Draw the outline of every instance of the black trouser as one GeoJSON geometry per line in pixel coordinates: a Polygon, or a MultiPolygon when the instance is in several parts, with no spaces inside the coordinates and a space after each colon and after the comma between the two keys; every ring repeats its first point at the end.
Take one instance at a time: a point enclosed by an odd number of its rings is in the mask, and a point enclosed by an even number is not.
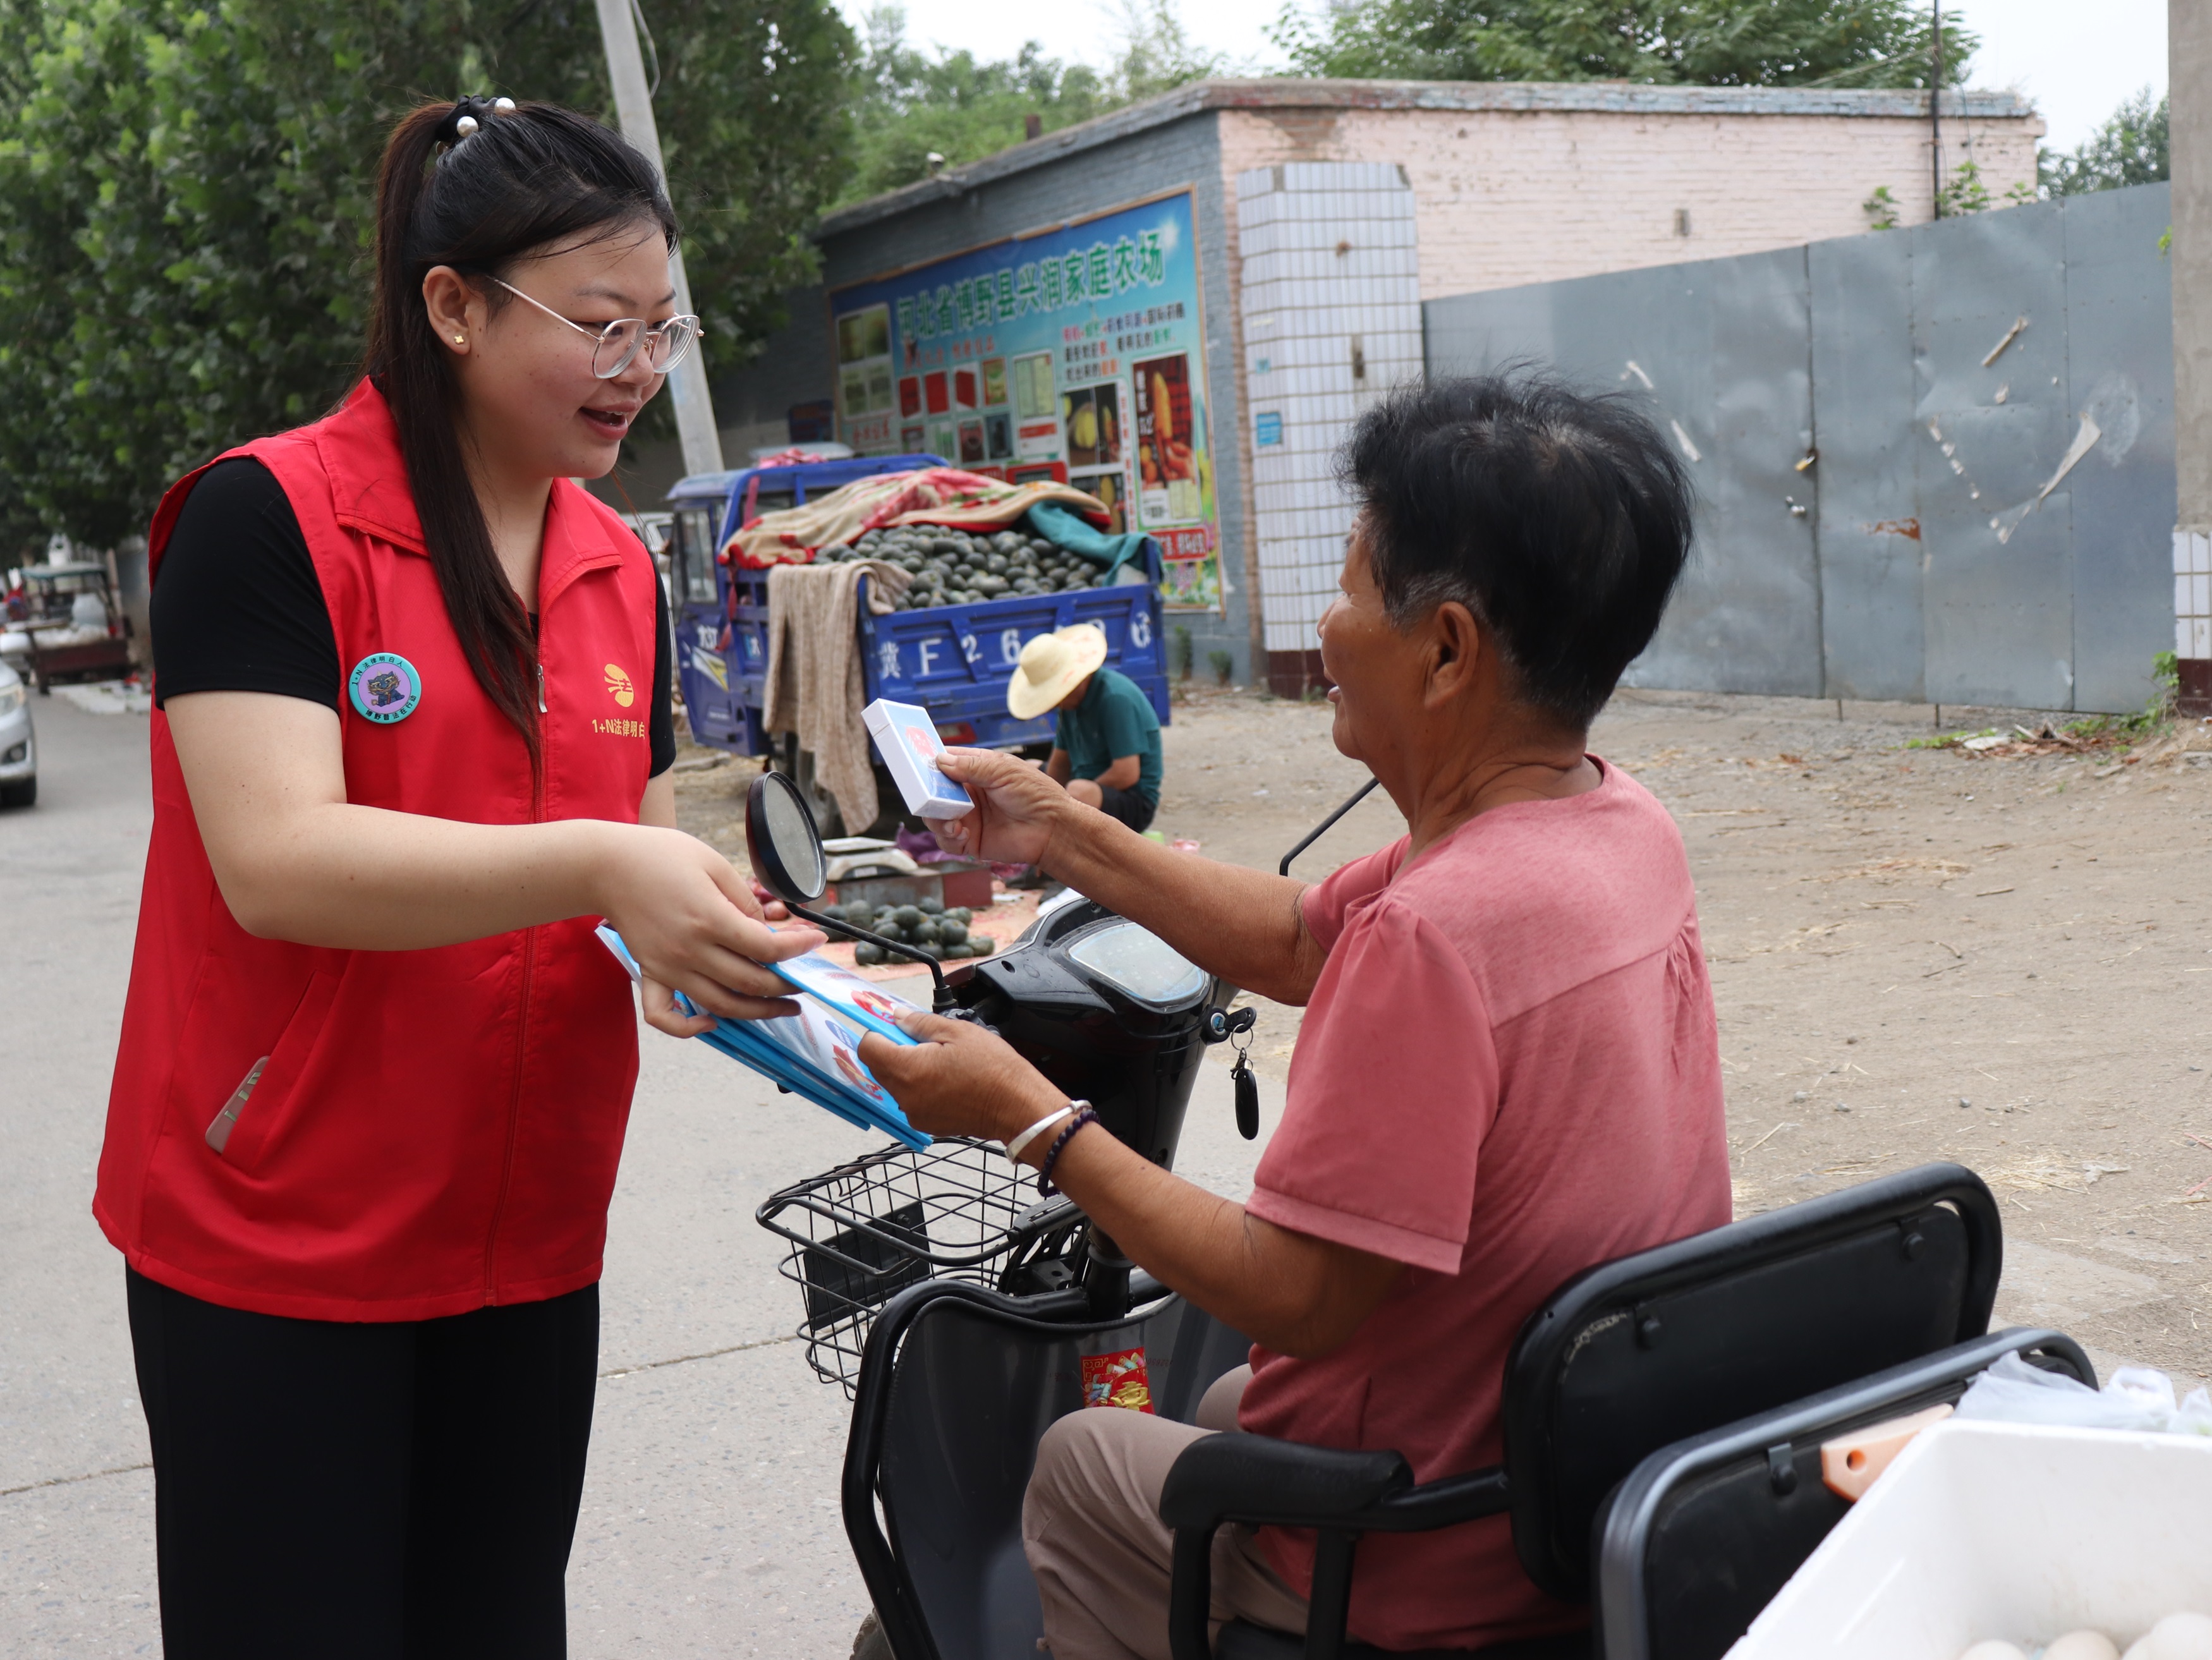
{"type": "Polygon", "coordinates": [[[564,1576],[583,1483],[596,1380],[599,1309],[596,1285],[549,1300],[413,1323],[341,1324],[228,1310],[128,1273],[129,1316],[154,1461],[162,1629],[167,1660],[549,1660],[566,1654],[564,1576]]]}
{"type": "Polygon", "coordinates": [[[1102,811],[1140,834],[1149,828],[1156,814],[1156,803],[1148,800],[1133,788],[1124,788],[1100,784],[1102,811]]]}

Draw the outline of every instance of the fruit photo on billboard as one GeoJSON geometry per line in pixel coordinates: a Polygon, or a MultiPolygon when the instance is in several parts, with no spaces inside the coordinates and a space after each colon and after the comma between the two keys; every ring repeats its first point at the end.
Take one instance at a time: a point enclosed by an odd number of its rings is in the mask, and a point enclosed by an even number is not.
{"type": "Polygon", "coordinates": [[[1073,487],[1094,496],[1107,511],[1109,523],[1105,526],[1108,534],[1123,534],[1129,529],[1122,474],[1119,469],[1086,474],[1071,473],[1068,481],[1073,487]]]}
{"type": "Polygon", "coordinates": [[[1188,355],[1180,354],[1138,362],[1133,367],[1139,466],[1144,489],[1163,489],[1175,482],[1195,479],[1196,471],[1192,442],[1194,426],[1188,355]]]}
{"type": "Polygon", "coordinates": [[[890,352],[890,325],[889,306],[878,304],[836,319],[839,362],[846,363],[889,358],[890,352]]]}
{"type": "Polygon", "coordinates": [[[1077,389],[1064,395],[1060,403],[1070,466],[1106,465],[1120,460],[1117,387],[1110,382],[1077,389]]]}

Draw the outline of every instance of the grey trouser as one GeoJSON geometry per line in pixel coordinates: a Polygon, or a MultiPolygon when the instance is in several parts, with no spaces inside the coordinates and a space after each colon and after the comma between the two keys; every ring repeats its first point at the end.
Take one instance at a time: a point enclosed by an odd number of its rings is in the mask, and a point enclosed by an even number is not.
{"type": "MultiPolygon", "coordinates": [[[[1047,1645],[1054,1660],[1170,1660],[1167,1615],[1171,1574],[1172,1535],[1158,1518],[1158,1504],[1169,1469],[1184,1448],[1209,1432],[1235,1429],[1237,1408],[1251,1371],[1243,1365],[1219,1378],[1201,1402],[1195,1426],[1115,1407],[1084,1409],[1058,1420],[1041,1441],[1023,1510],[1024,1547],[1041,1593],[1047,1645]]],[[[1231,1525],[1217,1533],[1213,1545],[1212,1614],[1216,1626],[1233,1617],[1294,1634],[1304,1631],[1308,1604],[1269,1567],[1248,1529],[1231,1525]]]]}

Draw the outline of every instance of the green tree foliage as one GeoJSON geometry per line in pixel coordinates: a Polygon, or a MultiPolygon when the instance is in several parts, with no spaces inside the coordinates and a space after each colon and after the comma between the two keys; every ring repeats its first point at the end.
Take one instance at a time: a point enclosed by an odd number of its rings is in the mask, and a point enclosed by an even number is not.
{"type": "Polygon", "coordinates": [[[1206,51],[1190,39],[1171,0],[1122,0],[1117,52],[1110,70],[1109,90],[1120,101],[1133,102],[1152,97],[1197,80],[1242,72],[1248,67],[1233,62],[1226,54],[1206,51]]]}
{"type": "Polygon", "coordinates": [[[2039,171],[2045,192],[2054,197],[2166,180],[2169,176],[2168,100],[2162,96],[2154,103],[2148,86],[2123,103],[2083,145],[2069,154],[2043,149],[2039,155],[2039,171]]]}
{"type": "Polygon", "coordinates": [[[870,11],[864,20],[862,58],[854,112],[854,165],[847,199],[860,199],[926,179],[935,167],[975,160],[1024,141],[1024,118],[1036,115],[1052,131],[1088,119],[1107,107],[1103,79],[1094,69],[1048,58],[1036,41],[1024,42],[1012,58],[982,61],[968,51],[923,51],[908,44],[902,9],[887,5],[870,11]]]}
{"type": "MultiPolygon", "coordinates": [[[[1346,9],[1311,12],[1288,6],[1270,33],[1300,74],[1340,77],[1558,82],[1615,79],[1651,84],[1926,88],[1935,64],[1929,9],[1911,0],[1358,0],[1346,9]]],[[[1959,85],[1978,40],[1951,11],[1944,13],[1942,82],[1959,85]]]]}
{"type": "Polygon", "coordinates": [[[1104,70],[1048,58],[1036,41],[1025,42],[1011,58],[986,61],[966,51],[924,51],[908,44],[905,12],[896,5],[883,5],[867,13],[854,119],[854,165],[844,200],[858,200],[921,180],[939,168],[979,159],[1024,141],[1026,119],[1036,116],[1043,132],[1054,131],[1227,69],[1225,59],[1192,45],[1170,0],[1125,0],[1113,59],[1104,70]]]}
{"type": "Polygon", "coordinates": [[[2037,188],[2026,181],[2009,186],[2002,198],[1992,195],[1976,161],[1970,155],[1954,168],[1951,177],[1945,181],[1937,197],[1937,217],[1954,217],[1990,210],[1993,208],[2022,205],[2037,200],[2037,188]]]}
{"type": "MultiPolygon", "coordinates": [[[[532,0],[493,15],[457,0],[357,0],[341,7],[271,0],[0,0],[0,549],[51,527],[100,545],[139,529],[170,477],[236,441],[314,417],[346,388],[362,349],[375,167],[390,121],[418,98],[480,91],[555,99],[599,113],[609,106],[595,11],[586,0],[532,0]]],[[[827,0],[654,0],[663,84],[656,102],[694,289],[716,358],[731,362],[775,325],[779,295],[812,269],[804,228],[837,185],[854,42],[827,0]]]]}

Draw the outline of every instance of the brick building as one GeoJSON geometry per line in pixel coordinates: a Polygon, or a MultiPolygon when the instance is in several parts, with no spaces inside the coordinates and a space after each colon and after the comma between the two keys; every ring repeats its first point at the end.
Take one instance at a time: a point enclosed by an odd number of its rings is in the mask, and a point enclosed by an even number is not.
{"type": "MultiPolygon", "coordinates": [[[[749,368],[716,384],[716,409],[732,462],[833,405],[836,436],[870,452],[925,447],[977,466],[1061,464],[1184,560],[1176,596],[1199,662],[1226,651],[1235,675],[1294,692],[1312,676],[1311,627],[1331,588],[1345,519],[1328,474],[1330,453],[1363,399],[1421,371],[1420,302],[1449,295],[1777,248],[1869,229],[1878,189],[1906,225],[1932,216],[1929,95],[1913,92],[1548,84],[1252,80],[1202,82],[831,214],[817,228],[824,282],[792,296],[791,323],[749,368]],[[1054,276],[1055,311],[1042,308],[1037,271],[1054,276]]],[[[2033,188],[2040,119],[2015,94],[1945,94],[1940,114],[1945,176],[1971,160],[1991,199],[2033,188]]]]}

